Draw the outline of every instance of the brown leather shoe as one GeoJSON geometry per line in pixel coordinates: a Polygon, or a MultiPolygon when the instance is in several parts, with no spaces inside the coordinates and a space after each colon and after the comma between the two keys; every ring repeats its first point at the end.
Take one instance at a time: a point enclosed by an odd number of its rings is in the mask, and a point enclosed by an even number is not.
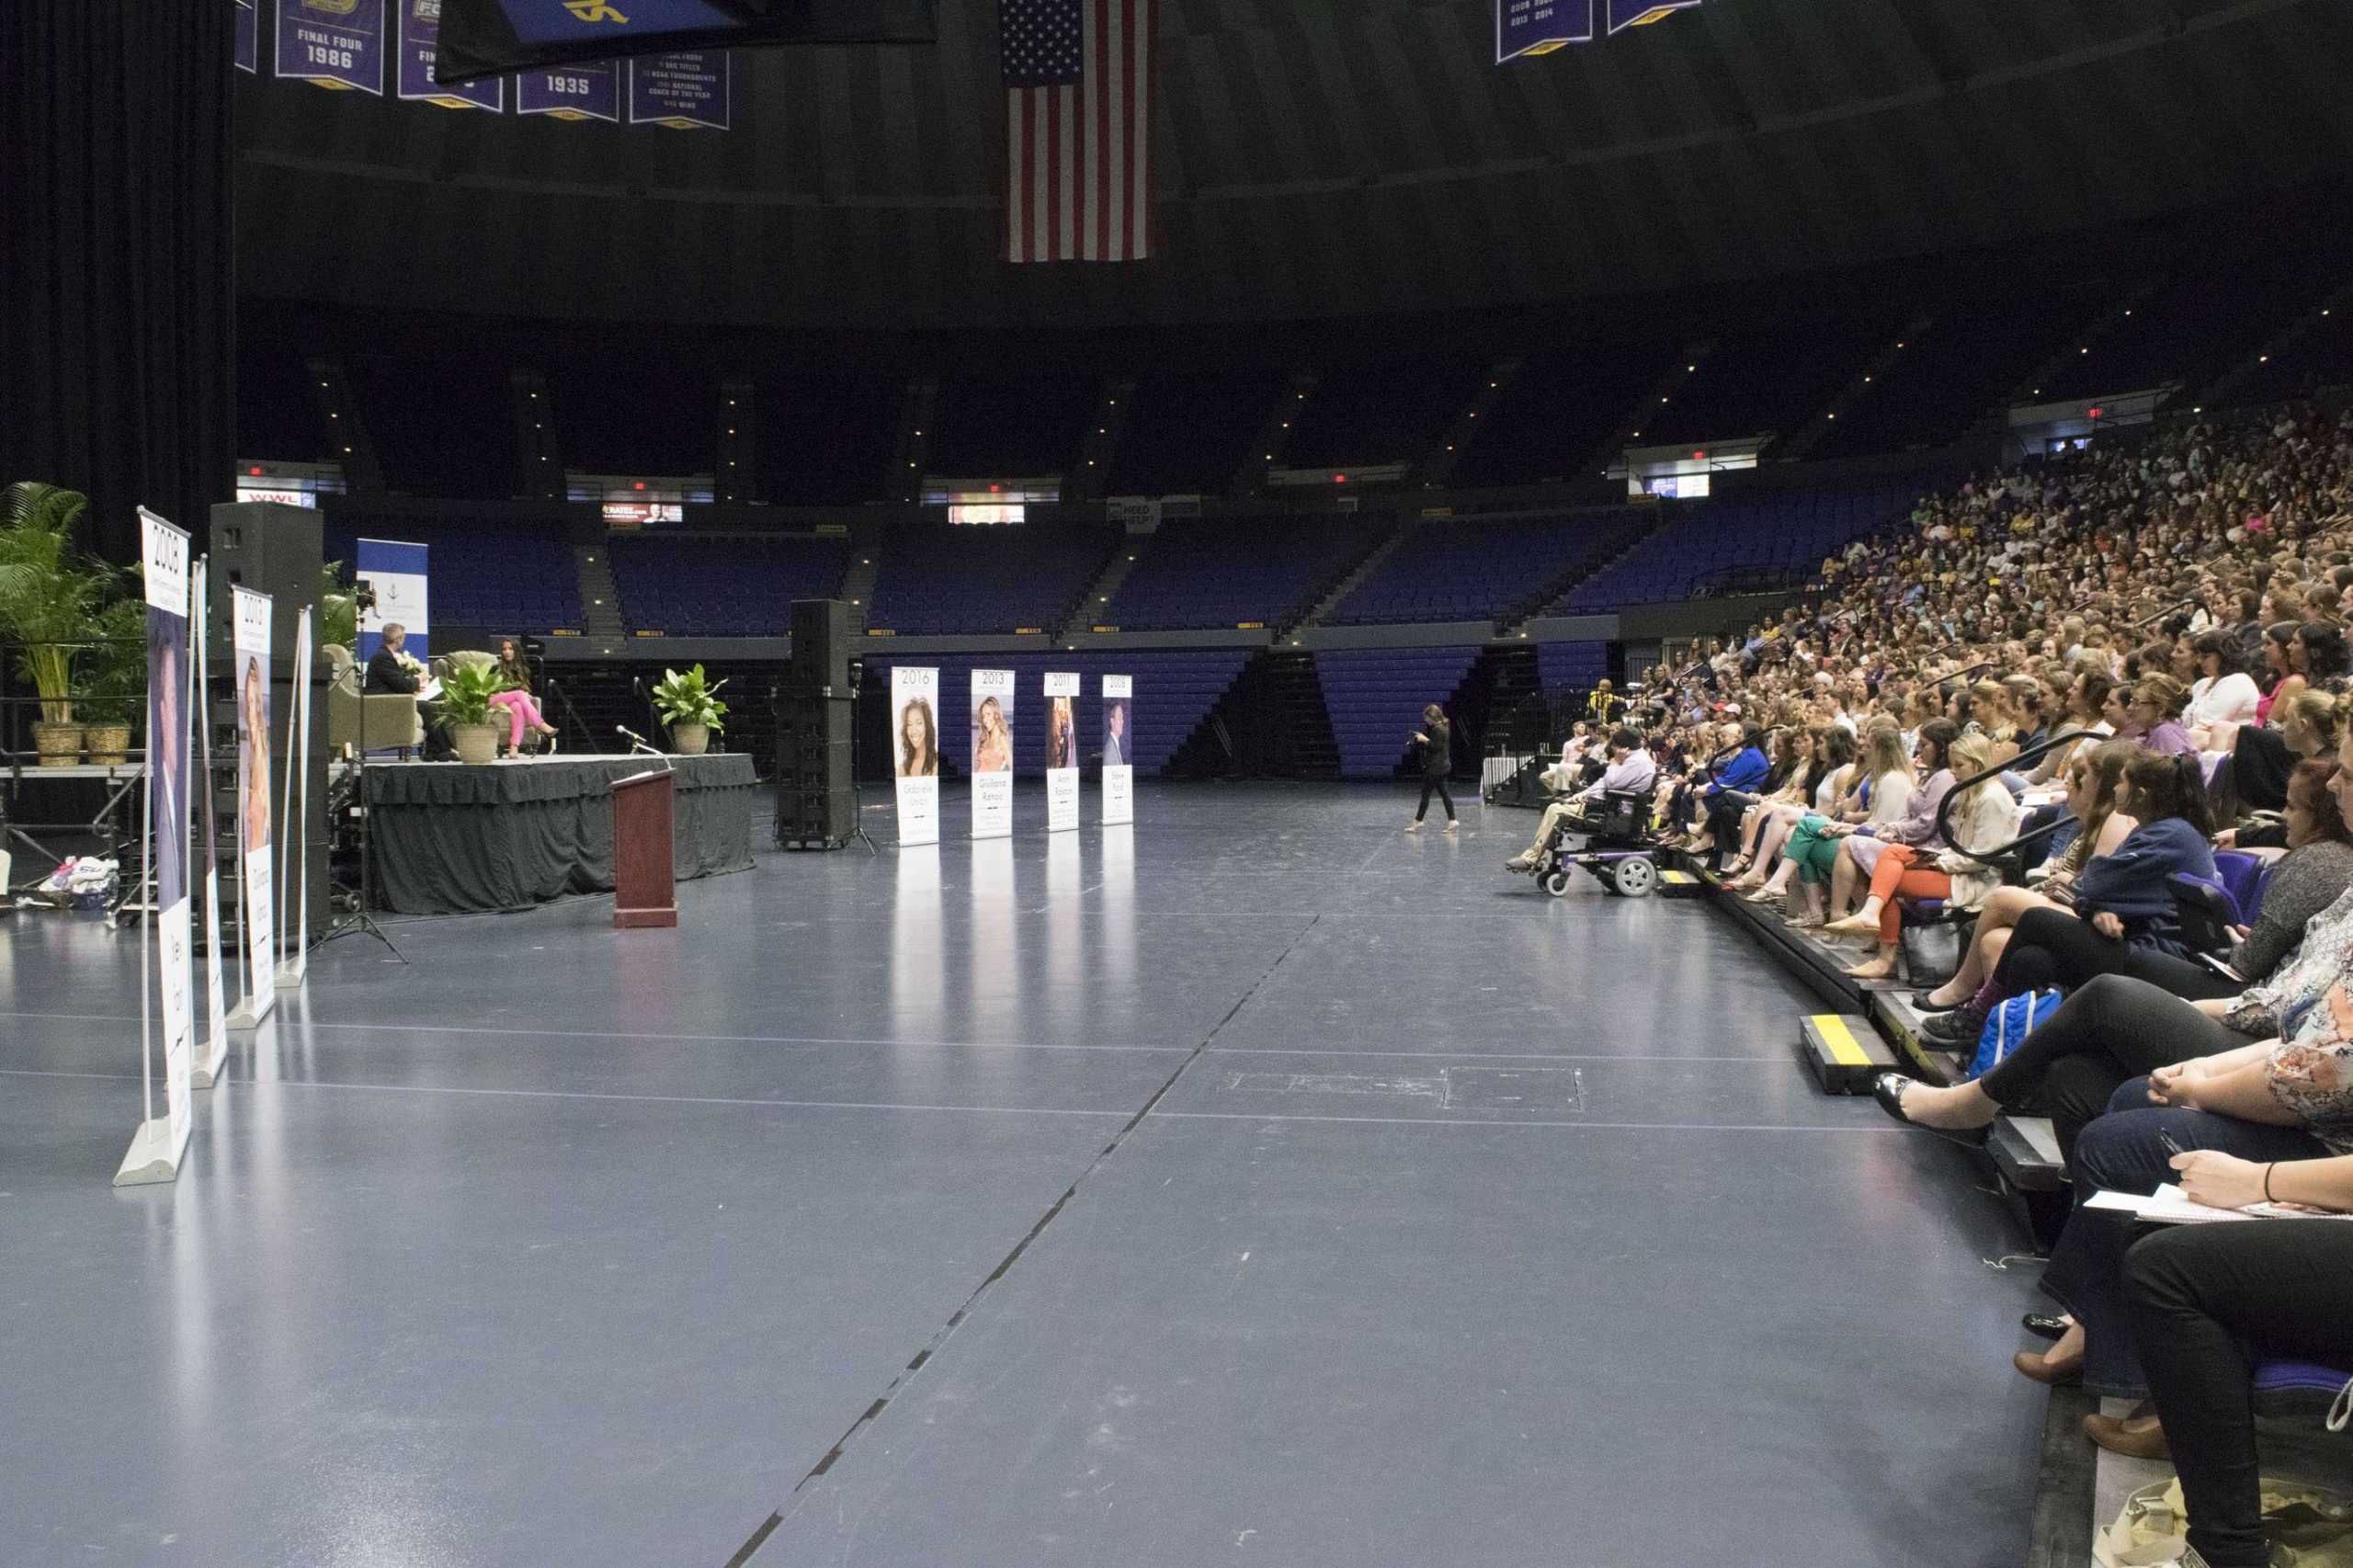
{"type": "Polygon", "coordinates": [[[2076,1383],[2082,1372],[2084,1358],[2078,1354],[2062,1361],[2022,1351],[2014,1354],[2013,1366],[2022,1375],[2047,1387],[2076,1383]]]}
{"type": "Polygon", "coordinates": [[[2103,1449],[2123,1456],[2146,1460],[2165,1460],[2170,1458],[2169,1444],[2155,1415],[2115,1417],[2095,1413],[2083,1417],[2083,1433],[2103,1449]]]}

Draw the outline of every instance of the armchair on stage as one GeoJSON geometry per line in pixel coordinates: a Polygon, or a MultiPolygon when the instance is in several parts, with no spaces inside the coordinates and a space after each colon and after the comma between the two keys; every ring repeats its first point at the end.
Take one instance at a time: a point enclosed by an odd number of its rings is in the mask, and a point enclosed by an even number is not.
{"type": "Polygon", "coordinates": [[[347,744],[360,751],[397,750],[404,756],[424,746],[424,722],[415,698],[399,693],[363,694],[363,672],[348,649],[331,642],[321,647],[330,676],[326,710],[329,751],[339,756],[347,744]]]}

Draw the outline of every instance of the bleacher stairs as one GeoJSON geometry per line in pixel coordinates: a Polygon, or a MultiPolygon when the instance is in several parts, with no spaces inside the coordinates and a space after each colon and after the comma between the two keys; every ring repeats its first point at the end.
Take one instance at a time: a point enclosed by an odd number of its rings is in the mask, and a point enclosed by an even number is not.
{"type": "Polygon", "coordinates": [[[585,635],[608,653],[620,653],[627,635],[620,611],[618,585],[611,570],[608,545],[602,541],[574,547],[585,635]]]}
{"type": "Polygon", "coordinates": [[[870,528],[852,529],[852,551],[837,597],[849,605],[849,619],[853,636],[863,631],[880,567],[880,549],[883,540],[881,529],[870,528]]]}
{"type": "Polygon", "coordinates": [[[1404,518],[1345,576],[1317,601],[1297,624],[1299,630],[1317,625],[1380,569],[1422,523],[1422,518],[1404,518]]]}
{"type": "Polygon", "coordinates": [[[1105,616],[1121,584],[1126,580],[1150,540],[1148,535],[1129,535],[1122,548],[1114,549],[1099,574],[1082,591],[1070,614],[1055,631],[1058,639],[1086,631],[1105,620],[1105,616]]]}

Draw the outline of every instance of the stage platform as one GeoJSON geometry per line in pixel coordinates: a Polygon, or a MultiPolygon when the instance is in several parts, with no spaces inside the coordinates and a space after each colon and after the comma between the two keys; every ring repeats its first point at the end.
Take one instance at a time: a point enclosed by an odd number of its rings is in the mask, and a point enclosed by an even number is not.
{"type": "Polygon", "coordinates": [[[1013,839],[968,841],[964,791],[948,790],[946,844],[897,850],[887,809],[867,814],[881,853],[756,854],[754,871],[681,886],[678,929],[620,931],[590,899],[503,916],[391,921],[408,966],[363,940],[317,949],[307,991],[235,1047],[173,1187],[108,1187],[140,1108],[137,941],[62,915],[0,926],[0,1219],[8,1242],[8,1333],[0,1335],[0,1558],[32,1563],[727,1568],[2016,1568],[2024,1559],[2046,1392],[2011,1370],[2020,1311],[2041,1307],[2018,1237],[1967,1152],[1815,1087],[1791,1046],[1812,996],[1743,931],[1698,901],[1616,898],[1585,877],[1557,900],[1502,869],[1535,820],[1468,806],[1461,833],[1404,835],[1413,786],[1146,785],[1132,829],[1097,826],[1049,836],[1040,789],[1021,782],[1013,839]]]}
{"type": "Polygon", "coordinates": [[[743,753],[664,758],[619,754],[507,760],[489,765],[369,761],[361,769],[369,809],[372,902],[380,908],[415,915],[521,909],[568,894],[609,892],[613,885],[611,781],[668,764],[677,771],[673,868],[679,882],[751,867],[751,824],[758,790],[751,758],[743,753]]]}

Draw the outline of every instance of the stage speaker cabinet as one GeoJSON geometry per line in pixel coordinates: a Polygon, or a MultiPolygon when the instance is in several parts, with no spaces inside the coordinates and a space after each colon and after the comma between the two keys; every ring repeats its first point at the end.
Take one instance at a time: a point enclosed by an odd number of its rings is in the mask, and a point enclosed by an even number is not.
{"type": "Polygon", "coordinates": [[[791,687],[796,690],[827,692],[845,697],[849,695],[850,637],[848,606],[839,599],[793,600],[790,619],[791,687]]]}
{"type": "Polygon", "coordinates": [[[852,704],[847,693],[846,681],[835,697],[795,682],[779,694],[777,715],[777,832],[779,846],[789,848],[835,848],[847,845],[857,827],[852,749],[852,704]]]}

